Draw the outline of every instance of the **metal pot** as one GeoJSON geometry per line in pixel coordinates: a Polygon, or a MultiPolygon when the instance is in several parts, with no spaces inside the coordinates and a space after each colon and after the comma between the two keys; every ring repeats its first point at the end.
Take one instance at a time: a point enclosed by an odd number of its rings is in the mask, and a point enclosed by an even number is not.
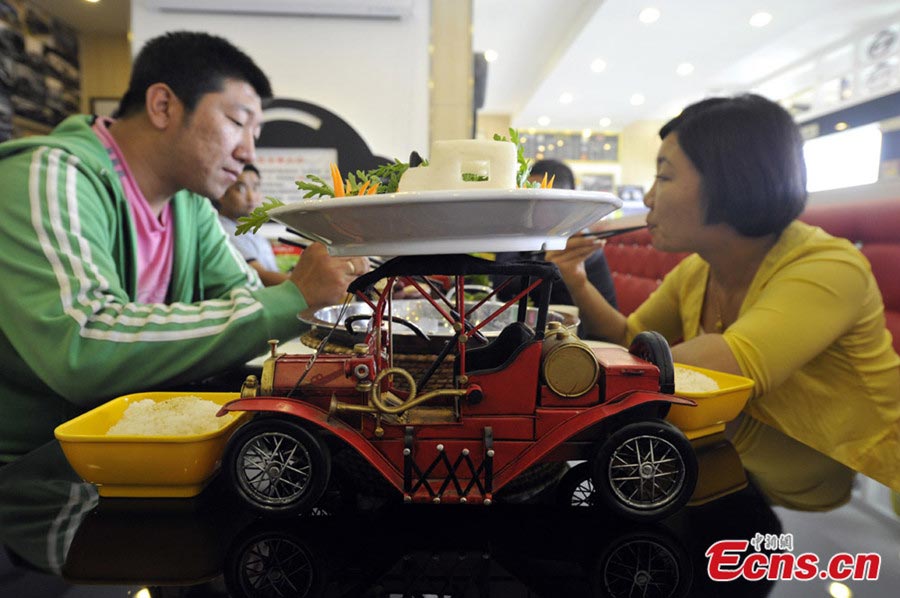
{"type": "MultiPolygon", "coordinates": [[[[434,308],[429,302],[423,299],[409,300],[394,300],[392,312],[395,321],[392,326],[394,352],[407,354],[433,354],[438,352],[454,334],[452,327],[434,308]],[[421,339],[411,328],[396,322],[396,318],[400,318],[419,328],[430,340],[421,339]]],[[[369,320],[364,317],[353,325],[354,332],[350,333],[345,326],[345,321],[356,316],[372,316],[372,310],[367,303],[355,302],[348,305],[346,311],[340,318],[342,305],[333,305],[311,313],[305,312],[300,314],[300,320],[310,325],[312,334],[317,338],[323,338],[334,327],[329,341],[347,347],[364,342],[369,320]]],[[[513,305],[480,330],[489,340],[497,336],[504,327],[516,319],[517,307],[513,305]]],[[[477,324],[501,307],[504,303],[491,301],[484,304],[468,318],[470,323],[477,324]]],[[[579,320],[570,315],[549,311],[548,322],[560,322],[566,327],[577,326],[579,320]]],[[[534,328],[537,317],[537,308],[532,307],[527,310],[526,323],[534,328]]],[[[466,304],[467,310],[475,306],[474,302],[466,304]]]]}

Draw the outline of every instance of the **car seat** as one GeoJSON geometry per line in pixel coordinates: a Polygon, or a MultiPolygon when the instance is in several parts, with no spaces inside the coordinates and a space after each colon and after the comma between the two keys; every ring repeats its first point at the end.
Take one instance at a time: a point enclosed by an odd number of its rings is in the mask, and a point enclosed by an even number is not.
{"type": "Polygon", "coordinates": [[[466,351],[466,368],[469,372],[501,369],[511,362],[520,351],[529,343],[534,340],[535,334],[529,326],[522,322],[515,321],[505,326],[498,336],[487,344],[483,346],[466,351]]]}

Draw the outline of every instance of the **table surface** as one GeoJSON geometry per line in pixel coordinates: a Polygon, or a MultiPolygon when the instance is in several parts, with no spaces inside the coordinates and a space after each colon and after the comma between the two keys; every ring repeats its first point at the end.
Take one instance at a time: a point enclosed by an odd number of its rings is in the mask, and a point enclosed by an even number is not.
{"type": "MultiPolygon", "coordinates": [[[[613,519],[599,509],[556,506],[550,485],[546,491],[499,499],[490,507],[467,505],[404,505],[398,496],[378,492],[368,483],[350,491],[331,489],[321,513],[271,521],[248,512],[218,475],[202,494],[192,499],[100,499],[95,488],[75,475],[55,440],[0,470],[0,597],[130,597],[143,588],[145,597],[405,596],[584,597],[661,597],[743,596],[804,597],[812,596],[895,597],[900,579],[900,518],[890,509],[887,489],[861,485],[848,505],[827,513],[804,513],[771,507],[750,487],[740,490],[733,480],[745,480],[734,450],[722,437],[698,449],[701,465],[699,485],[715,500],[689,506],[664,521],[646,525],[613,519]],[[773,580],[716,582],[709,579],[707,550],[718,540],[790,540],[792,554],[812,553],[823,564],[839,553],[875,553],[881,558],[876,580],[773,580]]],[[[297,339],[279,346],[279,352],[312,352],[297,339]]],[[[248,363],[249,370],[260,367],[266,355],[248,363]]]]}
{"type": "Polygon", "coordinates": [[[707,573],[706,550],[719,539],[792,538],[794,553],[813,552],[823,561],[840,552],[881,554],[880,578],[873,581],[843,581],[855,597],[897,596],[900,520],[855,496],[849,505],[828,513],[800,513],[770,508],[749,487],[700,506],[690,506],[666,520],[651,525],[614,520],[594,509],[554,506],[545,494],[521,503],[499,501],[493,506],[403,505],[397,497],[362,491],[330,501],[322,513],[283,520],[263,520],[244,510],[218,476],[200,496],[192,499],[106,499],[75,476],[55,440],[0,470],[0,588],[1,596],[132,596],[139,588],[149,588],[145,596],[551,596],[693,596],[828,596],[829,580],[711,582],[707,573]]]}

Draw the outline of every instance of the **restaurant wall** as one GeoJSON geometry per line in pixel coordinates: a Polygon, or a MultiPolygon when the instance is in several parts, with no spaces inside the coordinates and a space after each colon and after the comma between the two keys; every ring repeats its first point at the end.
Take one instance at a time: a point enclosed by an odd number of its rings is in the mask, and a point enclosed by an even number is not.
{"type": "Polygon", "coordinates": [[[428,148],[429,130],[429,47],[430,3],[415,1],[410,16],[403,19],[350,18],[170,12],[148,9],[139,2],[132,4],[132,48],[136,51],[149,39],[167,31],[178,30],[204,31],[227,38],[253,58],[269,76],[276,96],[312,102],[334,112],[357,130],[376,155],[406,159],[411,148],[428,148]]]}
{"type": "Polygon", "coordinates": [[[81,70],[81,113],[93,113],[97,100],[107,99],[112,100],[121,98],[127,88],[131,70],[131,49],[126,35],[79,34],[79,39],[81,70]]]}
{"type": "Polygon", "coordinates": [[[643,187],[645,192],[649,189],[653,182],[656,170],[656,158],[660,143],[658,132],[666,121],[647,120],[632,122],[623,127],[620,136],[619,150],[620,154],[619,161],[621,168],[621,185],[635,185],[643,187]]]}
{"type": "Polygon", "coordinates": [[[492,139],[495,134],[506,136],[510,135],[508,131],[512,122],[510,115],[506,114],[478,114],[476,124],[476,139],[492,139]]]}

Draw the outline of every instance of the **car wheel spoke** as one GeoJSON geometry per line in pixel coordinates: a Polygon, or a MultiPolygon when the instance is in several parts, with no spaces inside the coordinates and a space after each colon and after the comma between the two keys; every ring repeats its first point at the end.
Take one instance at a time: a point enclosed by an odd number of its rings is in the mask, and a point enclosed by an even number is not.
{"type": "Polygon", "coordinates": [[[643,435],[629,438],[620,444],[612,454],[609,467],[609,479],[615,493],[629,505],[639,508],[653,508],[666,503],[676,495],[684,475],[684,466],[677,450],[666,439],[650,435],[643,435]]]}

